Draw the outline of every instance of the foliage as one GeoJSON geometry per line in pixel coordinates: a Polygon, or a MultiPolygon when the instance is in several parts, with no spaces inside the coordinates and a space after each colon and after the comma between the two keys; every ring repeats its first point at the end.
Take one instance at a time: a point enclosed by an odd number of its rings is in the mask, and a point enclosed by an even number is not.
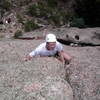
{"type": "Polygon", "coordinates": [[[18,38],[18,37],[22,36],[22,31],[21,30],[17,30],[14,35],[14,38],[18,38]]]}
{"type": "Polygon", "coordinates": [[[37,6],[34,4],[33,4],[29,6],[28,10],[28,14],[30,14],[32,16],[37,16],[37,6]]]}
{"type": "Polygon", "coordinates": [[[18,22],[24,24],[23,20],[24,22],[24,20],[21,15],[18,14],[17,16],[18,22]]]}
{"type": "Polygon", "coordinates": [[[58,0],[43,0],[45,1],[40,1],[36,3],[29,6],[28,11],[28,15],[29,13],[32,17],[41,18],[42,18],[48,22],[48,24],[51,24],[58,27],[59,26],[65,25],[66,24],[72,19],[73,15],[74,14],[70,12],[70,13],[65,11],[64,8],[63,8],[59,6],[58,5],[58,0]]]}
{"type": "Polygon", "coordinates": [[[23,6],[28,4],[33,1],[31,0],[20,0],[19,5],[19,6],[23,6]]]}
{"type": "Polygon", "coordinates": [[[58,4],[58,0],[46,0],[48,6],[54,8],[56,8],[58,4]]]}
{"type": "Polygon", "coordinates": [[[74,7],[75,11],[78,16],[83,18],[84,19],[86,24],[89,26],[93,27],[94,26],[100,26],[100,4],[99,0],[75,0],[75,4],[74,7]]]}
{"type": "Polygon", "coordinates": [[[1,9],[10,10],[11,6],[12,6],[10,2],[6,0],[0,0],[0,7],[1,9]]]}
{"type": "Polygon", "coordinates": [[[51,16],[50,16],[48,20],[50,24],[57,26],[60,26],[60,22],[59,19],[60,21],[60,16],[58,15],[53,15],[51,16]]]}
{"type": "Polygon", "coordinates": [[[39,26],[35,23],[33,23],[35,22],[31,20],[27,20],[25,24],[24,22],[24,28],[26,32],[32,31],[33,30],[39,28],[39,26]]]}
{"type": "Polygon", "coordinates": [[[83,18],[74,18],[71,23],[71,27],[76,27],[81,28],[85,28],[86,26],[83,18]]]}

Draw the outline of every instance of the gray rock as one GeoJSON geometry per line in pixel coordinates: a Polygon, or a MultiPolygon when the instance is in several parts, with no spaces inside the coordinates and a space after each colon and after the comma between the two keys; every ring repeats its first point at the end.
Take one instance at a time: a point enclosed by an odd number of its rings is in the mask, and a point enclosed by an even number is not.
{"type": "Polygon", "coordinates": [[[0,41],[0,100],[6,100],[4,99],[11,100],[39,100],[50,100],[48,99],[57,100],[61,99],[64,100],[68,100],[64,98],[67,98],[72,99],[72,94],[74,99],[75,100],[99,100],[100,98],[100,77],[99,79],[100,73],[100,67],[99,69],[100,63],[100,46],[96,47],[88,47],[90,46],[84,47],[72,47],[63,45],[64,47],[65,52],[66,52],[72,56],[72,60],[70,64],[65,66],[60,63],[57,59],[50,57],[52,58],[47,57],[41,58],[35,58],[31,61],[25,62],[22,61],[23,56],[29,53],[30,52],[38,45],[44,41],[38,40],[27,40],[29,41],[21,40],[6,41],[8,40],[5,41],[0,41]]]}
{"type": "Polygon", "coordinates": [[[31,47],[31,50],[35,48],[36,44],[38,44],[42,41],[38,41],[36,42],[34,41],[19,41],[21,40],[12,41],[8,40],[10,41],[1,41],[0,44],[0,84],[0,100],[73,100],[73,92],[70,86],[67,81],[64,80],[65,76],[65,72],[64,65],[55,58],[51,57],[46,57],[42,58],[36,57],[38,58],[33,58],[33,60],[26,62],[25,63],[22,59],[22,56],[24,56],[24,53],[29,53],[31,47]],[[35,45],[34,42],[36,43],[35,45]]]}
{"type": "Polygon", "coordinates": [[[67,46],[66,50],[70,52],[71,56],[73,57],[72,61],[69,66],[70,67],[66,66],[66,79],[69,83],[71,86],[73,90],[74,98],[74,100],[99,100],[100,98],[100,77],[99,79],[100,73],[100,59],[99,61],[100,57],[100,47],[75,47],[77,48],[71,47],[69,50],[68,48],[67,46]]]}
{"type": "Polygon", "coordinates": [[[59,41],[66,44],[69,43],[67,42],[78,44],[80,45],[93,46],[99,45],[100,47],[100,28],[87,28],[83,29],[75,28],[66,28],[68,29],[64,28],[59,28],[61,29],[55,29],[51,31],[56,34],[58,39],[61,39],[65,41],[59,41]]]}

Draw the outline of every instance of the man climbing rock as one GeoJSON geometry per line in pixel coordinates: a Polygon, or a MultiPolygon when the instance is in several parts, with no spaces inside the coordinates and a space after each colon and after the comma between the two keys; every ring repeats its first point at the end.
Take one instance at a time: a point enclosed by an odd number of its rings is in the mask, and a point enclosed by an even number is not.
{"type": "Polygon", "coordinates": [[[63,51],[63,47],[62,46],[57,40],[55,35],[51,33],[50,33],[46,35],[46,39],[44,40],[47,41],[41,44],[34,50],[30,53],[29,54],[25,59],[25,61],[31,60],[33,57],[38,56],[43,57],[48,56],[49,57],[54,56],[58,58],[62,63],[67,63],[65,62],[69,63],[71,61],[71,57],[63,51]]]}

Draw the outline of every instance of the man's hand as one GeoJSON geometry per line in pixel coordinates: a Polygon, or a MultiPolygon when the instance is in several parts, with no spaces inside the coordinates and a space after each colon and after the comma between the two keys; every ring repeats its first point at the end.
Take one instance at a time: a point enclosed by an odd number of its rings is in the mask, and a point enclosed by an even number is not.
{"type": "Polygon", "coordinates": [[[32,57],[28,55],[28,57],[27,55],[24,59],[24,61],[32,60],[32,57]]]}

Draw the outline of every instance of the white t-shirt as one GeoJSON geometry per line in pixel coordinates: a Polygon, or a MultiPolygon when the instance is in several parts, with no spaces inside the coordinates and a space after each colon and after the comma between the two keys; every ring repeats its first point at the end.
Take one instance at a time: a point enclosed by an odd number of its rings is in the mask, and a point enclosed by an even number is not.
{"type": "Polygon", "coordinates": [[[46,46],[46,42],[45,42],[41,44],[34,50],[29,54],[31,57],[39,55],[42,56],[52,56],[56,54],[58,52],[62,51],[63,48],[61,44],[60,44],[57,40],[56,45],[54,49],[55,50],[47,50],[46,46]]]}

